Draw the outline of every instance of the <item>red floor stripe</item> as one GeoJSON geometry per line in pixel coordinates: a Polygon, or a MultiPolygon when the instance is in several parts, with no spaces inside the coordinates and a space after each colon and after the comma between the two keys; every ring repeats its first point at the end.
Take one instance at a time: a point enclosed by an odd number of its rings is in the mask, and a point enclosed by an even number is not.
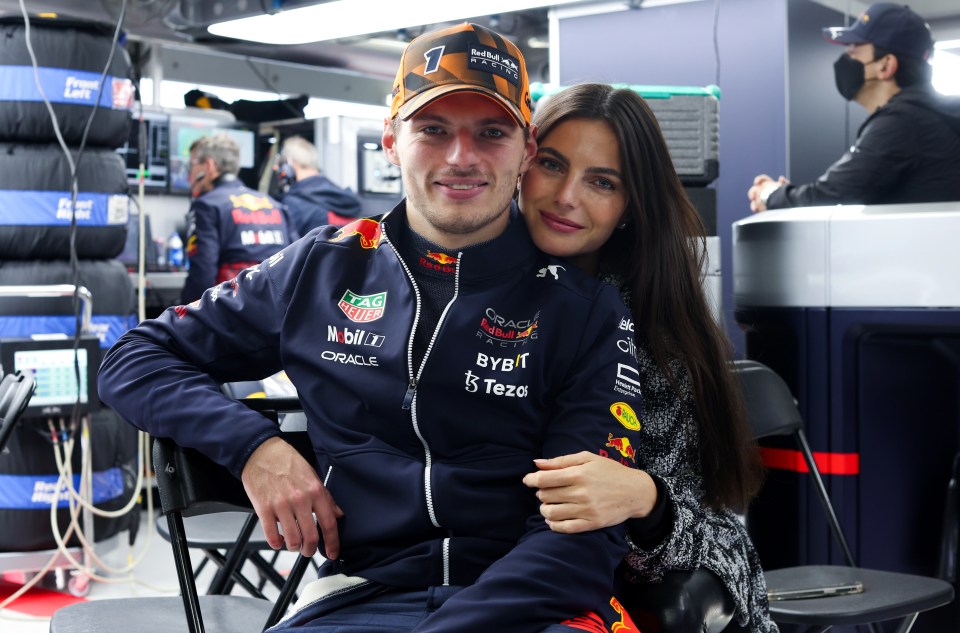
{"type": "MultiPolygon", "coordinates": [[[[818,469],[825,475],[856,475],[860,474],[859,455],[855,453],[838,453],[814,452],[814,456],[818,469]]],[[[797,450],[761,447],[762,462],[768,468],[807,473],[808,469],[801,452],[797,450]]]]}
{"type": "MultiPolygon", "coordinates": [[[[67,605],[79,602],[85,602],[85,598],[78,598],[68,594],[37,587],[34,587],[19,597],[6,607],[6,609],[31,616],[42,617],[51,617],[56,610],[67,605]]],[[[21,588],[22,584],[14,583],[0,579],[0,603],[21,588]]]]}

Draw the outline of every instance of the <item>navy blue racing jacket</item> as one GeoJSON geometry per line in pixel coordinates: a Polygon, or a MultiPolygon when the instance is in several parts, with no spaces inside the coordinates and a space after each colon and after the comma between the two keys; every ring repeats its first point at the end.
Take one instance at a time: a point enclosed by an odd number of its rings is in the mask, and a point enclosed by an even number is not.
{"type": "Polygon", "coordinates": [[[287,207],[289,217],[299,235],[304,235],[316,227],[328,224],[342,226],[363,215],[361,202],[358,196],[348,189],[344,189],[339,187],[323,175],[315,175],[293,183],[282,199],[282,203],[287,207]]]}
{"type": "Polygon", "coordinates": [[[530,633],[609,603],[615,569],[627,550],[622,526],[570,536],[550,531],[540,514],[535,492],[521,484],[523,475],[534,470],[533,459],[589,450],[633,466],[641,431],[642,403],[636,361],[630,350],[632,323],[616,289],[536,250],[514,208],[509,228],[488,247],[447,254],[456,268],[456,294],[441,316],[422,363],[413,366],[412,337],[420,311],[420,291],[390,241],[405,218],[404,203],[381,219],[362,219],[340,228],[323,226],[239,277],[208,290],[198,302],[170,309],[123,335],[106,355],[98,376],[101,398],[139,428],[196,448],[239,475],[254,448],[279,432],[272,422],[221,394],[219,383],[261,378],[284,368],[300,394],[322,479],[345,514],[339,525],[342,573],[397,587],[466,586],[416,628],[417,633],[464,632],[530,633]]]}
{"type": "Polygon", "coordinates": [[[196,198],[192,203],[187,216],[187,237],[186,252],[190,266],[187,279],[181,293],[181,302],[190,302],[200,297],[204,290],[236,276],[240,271],[267,258],[291,243],[296,235],[281,205],[268,196],[246,186],[234,176],[223,175],[212,190],[196,198]]]}

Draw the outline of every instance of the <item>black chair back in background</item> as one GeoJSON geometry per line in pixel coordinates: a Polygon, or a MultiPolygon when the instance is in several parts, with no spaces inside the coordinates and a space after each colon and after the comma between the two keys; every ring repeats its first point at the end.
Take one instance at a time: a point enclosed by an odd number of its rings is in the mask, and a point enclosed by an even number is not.
{"type": "Polygon", "coordinates": [[[847,565],[807,565],[764,571],[770,598],[770,612],[774,622],[807,625],[809,631],[826,631],[833,626],[848,625],[865,625],[899,618],[899,633],[908,632],[921,612],[947,604],[953,600],[954,590],[950,584],[937,578],[858,567],[838,519],[803,429],[803,421],[793,396],[783,379],[767,366],[755,361],[734,361],[734,367],[742,383],[748,419],[756,439],[777,435],[794,437],[805,461],[828,522],[847,565]],[[782,599],[792,593],[809,589],[820,596],[800,599],[782,599]],[[847,586],[862,586],[862,591],[845,594],[847,586]]]}

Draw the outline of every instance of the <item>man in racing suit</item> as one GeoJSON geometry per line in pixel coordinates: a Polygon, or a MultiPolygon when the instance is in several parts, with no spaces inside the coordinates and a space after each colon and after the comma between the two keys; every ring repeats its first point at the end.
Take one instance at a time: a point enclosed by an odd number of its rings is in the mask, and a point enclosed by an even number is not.
{"type": "Polygon", "coordinates": [[[499,35],[475,24],[463,24],[420,36],[407,47],[395,84],[391,119],[384,122],[383,145],[388,159],[401,167],[408,198],[386,216],[319,228],[268,260],[205,292],[197,303],[173,308],[124,335],[105,357],[98,381],[102,398],[138,427],[196,448],[241,477],[271,545],[312,555],[320,543],[328,559],[318,580],[302,593],[297,610],[275,629],[317,632],[526,633],[596,629],[598,611],[621,632],[636,630],[611,594],[613,572],[627,550],[622,526],[571,536],[550,531],[538,511],[539,501],[521,482],[533,459],[588,450],[632,466],[642,434],[642,401],[635,358],[617,347],[631,320],[616,290],[535,249],[511,199],[519,175],[535,159],[527,78],[520,50],[499,35]],[[219,383],[261,377],[283,368],[298,389],[318,464],[309,464],[281,438],[275,424],[220,393],[219,383]],[[635,416],[616,416],[626,406],[635,416]]]}
{"type": "Polygon", "coordinates": [[[240,271],[265,259],[292,242],[295,234],[280,205],[268,196],[246,186],[237,178],[240,158],[239,146],[225,132],[200,138],[191,145],[189,177],[194,198],[188,213],[186,253],[190,267],[180,298],[183,303],[195,301],[209,287],[235,277],[240,271]]]}
{"type": "Polygon", "coordinates": [[[856,144],[813,183],[794,185],[782,176],[776,181],[765,174],[757,176],[747,193],[753,212],[777,208],[845,204],[896,204],[960,200],[960,98],[940,95],[931,86],[931,67],[927,60],[934,46],[930,30],[919,15],[904,5],[882,2],[871,5],[852,26],[823,29],[829,41],[848,46],[834,66],[837,89],[846,100],[854,100],[871,114],[858,130],[856,144]]]}

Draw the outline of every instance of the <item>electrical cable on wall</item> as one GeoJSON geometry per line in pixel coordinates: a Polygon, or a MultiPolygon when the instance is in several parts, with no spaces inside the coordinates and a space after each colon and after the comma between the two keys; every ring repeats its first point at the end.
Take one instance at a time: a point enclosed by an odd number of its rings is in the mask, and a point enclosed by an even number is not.
{"type": "Polygon", "coordinates": [[[720,0],[714,0],[713,27],[713,43],[715,62],[715,79],[714,84],[720,88],[721,72],[721,68],[719,44],[719,30],[718,26],[719,22],[720,4],[720,0]]]}

